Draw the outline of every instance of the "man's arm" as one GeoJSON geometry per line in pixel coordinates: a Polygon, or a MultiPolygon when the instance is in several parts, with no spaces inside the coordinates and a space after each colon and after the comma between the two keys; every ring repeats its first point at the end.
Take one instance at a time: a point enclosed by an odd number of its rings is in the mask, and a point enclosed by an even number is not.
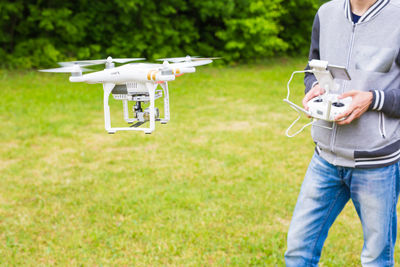
{"type": "Polygon", "coordinates": [[[371,91],[373,95],[372,103],[371,104],[369,108],[369,110],[381,111],[387,115],[391,117],[393,117],[400,118],[400,89],[394,89],[386,91],[376,90],[371,91]]]}
{"type": "MultiPolygon", "coordinates": [[[[309,62],[313,59],[320,59],[320,55],[319,46],[320,24],[318,14],[318,12],[315,16],[312,28],[311,40],[311,44],[309,54],[309,62]]],[[[316,77],[311,73],[306,73],[305,76],[304,80],[305,88],[305,92],[306,94],[318,83],[316,77]]],[[[307,65],[306,70],[310,69],[309,65],[307,65]]]]}
{"type": "MultiPolygon", "coordinates": [[[[380,90],[371,90],[372,94],[373,92],[373,97],[372,102],[368,110],[372,110],[381,111],[387,115],[391,117],[394,117],[399,118],[400,116],[400,89],[391,89],[393,90],[388,90],[384,91],[380,90]]],[[[396,63],[399,68],[400,66],[400,50],[398,56],[397,54],[396,63]]]]}
{"type": "MultiPolygon", "coordinates": [[[[351,96],[358,101],[353,101],[352,107],[346,112],[337,117],[338,120],[344,117],[349,117],[338,124],[347,124],[356,118],[360,117],[365,111],[370,110],[381,111],[391,117],[395,117],[400,118],[400,89],[395,89],[386,91],[378,90],[371,90],[370,93],[358,91],[352,91],[344,94],[342,97],[351,96]],[[372,100],[371,97],[371,92],[372,94],[372,100]]],[[[304,80],[306,97],[303,100],[303,104],[307,109],[306,105],[307,101],[318,95],[323,93],[323,89],[318,86],[317,78],[311,73],[306,73],[304,80]]],[[[319,42],[320,25],[319,18],[317,13],[314,19],[311,38],[311,45],[309,55],[309,60],[316,59],[320,59],[319,42]]],[[[395,63],[400,67],[400,50],[395,63]]],[[[308,64],[305,70],[310,69],[308,64]]]]}
{"type": "MultiPolygon", "coordinates": [[[[302,103],[305,109],[308,110],[307,102],[313,98],[324,93],[326,91],[318,85],[318,81],[313,73],[306,72],[304,77],[305,91],[305,96],[303,99],[302,103]]],[[[320,33],[320,25],[318,13],[315,16],[313,24],[311,38],[311,42],[309,56],[309,62],[313,59],[320,59],[319,41],[320,33]]],[[[310,68],[308,64],[304,70],[310,70],[310,68]]]]}
{"type": "MultiPolygon", "coordinates": [[[[354,99],[353,100],[352,104],[348,110],[334,119],[338,120],[347,117],[345,120],[338,122],[338,124],[347,124],[359,117],[368,110],[380,111],[390,117],[400,118],[400,89],[384,90],[372,90],[369,92],[353,91],[347,92],[341,95],[341,99],[350,96],[354,99]]],[[[400,66],[400,51],[395,61],[399,68],[400,66]]]]}

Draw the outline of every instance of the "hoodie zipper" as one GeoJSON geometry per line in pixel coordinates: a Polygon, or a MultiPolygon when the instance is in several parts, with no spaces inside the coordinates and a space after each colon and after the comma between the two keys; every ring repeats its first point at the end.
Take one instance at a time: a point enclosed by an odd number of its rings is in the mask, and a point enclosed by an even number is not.
{"type": "MultiPolygon", "coordinates": [[[[352,28],[352,33],[350,43],[350,48],[348,54],[346,65],[346,68],[349,69],[351,57],[353,49],[355,34],[356,24],[353,23],[352,28]]],[[[334,123],[332,132],[331,137],[330,148],[331,152],[335,153],[335,141],[337,133],[337,125],[338,124],[334,123]]],[[[345,92],[345,88],[346,90],[349,82],[350,81],[344,81],[342,88],[342,93],[345,92]]]]}

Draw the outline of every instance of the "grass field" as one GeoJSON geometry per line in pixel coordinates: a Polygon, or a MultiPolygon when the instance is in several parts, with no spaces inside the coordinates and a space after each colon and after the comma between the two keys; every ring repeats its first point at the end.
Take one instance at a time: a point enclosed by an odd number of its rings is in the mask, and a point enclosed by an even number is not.
{"type": "MultiPolygon", "coordinates": [[[[67,75],[26,72],[0,71],[0,243],[0,264],[4,266],[207,266],[282,266],[289,223],[303,177],[314,148],[308,129],[294,139],[286,138],[284,131],[297,115],[281,101],[286,95],[286,83],[292,71],[303,68],[305,60],[281,59],[254,66],[242,66],[226,68],[206,67],[198,68],[197,73],[185,75],[170,83],[171,121],[166,125],[157,124],[155,133],[148,135],[138,132],[119,132],[111,136],[104,130],[101,85],[69,84],[67,75]]],[[[349,203],[332,228],[322,254],[321,266],[359,266],[359,257],[362,246],[362,230],[352,204],[349,203]]],[[[302,77],[298,76],[293,83],[293,99],[299,103],[303,92],[302,77]]],[[[122,118],[122,103],[113,100],[112,113],[115,120],[122,118]]],[[[396,262],[400,263],[398,246],[396,262]]]]}

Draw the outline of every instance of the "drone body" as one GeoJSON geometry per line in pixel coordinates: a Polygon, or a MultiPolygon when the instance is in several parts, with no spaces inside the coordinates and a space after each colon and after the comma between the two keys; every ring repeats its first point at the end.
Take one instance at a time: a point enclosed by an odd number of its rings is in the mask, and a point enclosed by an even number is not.
{"type": "Polygon", "coordinates": [[[177,58],[163,59],[163,64],[145,63],[133,63],[115,67],[113,62],[124,63],[141,59],[113,59],[109,57],[105,60],[89,60],[58,63],[64,67],[52,69],[40,70],[44,72],[66,72],[71,73],[70,82],[84,82],[90,84],[95,84],[99,83],[103,84],[104,97],[103,99],[105,127],[106,131],[111,134],[120,131],[142,131],[147,134],[153,133],[155,126],[155,122],[159,121],[164,124],[170,121],[168,82],[183,74],[196,72],[194,67],[211,63],[213,59],[203,58],[192,58],[188,56],[184,58],[177,58]],[[110,115],[109,98],[111,93],[116,100],[121,100],[123,103],[123,111],[124,119],[127,123],[132,124],[130,127],[112,127],[110,115]],[[85,74],[81,73],[89,70],[84,67],[106,63],[106,67],[104,70],[85,74]],[[164,98],[164,117],[160,118],[158,109],[155,106],[155,101],[160,98],[164,98]],[[128,104],[129,100],[135,102],[133,109],[133,117],[130,118],[128,104]],[[138,127],[147,122],[149,122],[149,127],[138,127]],[[143,109],[141,105],[149,103],[147,108],[143,109]],[[159,84],[163,90],[156,90],[159,84]]]}

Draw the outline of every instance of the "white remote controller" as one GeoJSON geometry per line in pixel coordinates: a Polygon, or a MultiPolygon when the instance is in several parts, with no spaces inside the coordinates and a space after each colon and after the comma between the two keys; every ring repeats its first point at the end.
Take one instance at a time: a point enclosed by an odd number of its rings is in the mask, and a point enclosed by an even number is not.
{"type": "MultiPolygon", "coordinates": [[[[314,124],[315,120],[305,125],[299,130],[293,134],[288,133],[300,118],[302,113],[310,117],[331,122],[336,122],[335,118],[346,111],[350,106],[352,102],[352,97],[347,97],[343,99],[339,99],[340,93],[340,85],[334,80],[338,79],[345,80],[352,80],[346,68],[342,66],[329,65],[327,61],[312,59],[309,63],[310,68],[303,71],[297,71],[293,72],[287,84],[287,97],[283,101],[289,104],[299,115],[288,128],[285,133],[289,137],[293,137],[300,133],[305,127],[314,124]],[[320,87],[324,89],[325,93],[310,100],[307,103],[309,109],[307,110],[294,103],[289,100],[290,92],[290,84],[293,78],[296,73],[306,73],[304,72],[314,74],[320,87]]],[[[321,125],[315,124],[318,126],[329,129],[333,129],[321,125]]],[[[340,121],[346,119],[345,117],[339,120],[340,121]]]]}
{"type": "MultiPolygon", "coordinates": [[[[323,94],[308,101],[307,104],[309,108],[308,112],[309,112],[311,116],[315,118],[333,122],[337,116],[345,112],[349,107],[351,105],[352,99],[351,97],[347,97],[343,99],[338,99],[339,94],[323,94]]],[[[340,119],[344,120],[345,118],[340,119]]]]}
{"type": "MultiPolygon", "coordinates": [[[[309,112],[312,117],[328,121],[335,121],[334,118],[348,109],[352,101],[352,97],[348,97],[343,99],[338,98],[339,94],[332,93],[339,90],[339,85],[335,81],[335,79],[349,80],[351,79],[345,67],[340,66],[328,65],[328,61],[316,60],[311,60],[309,63],[310,68],[317,79],[319,84],[321,88],[325,89],[325,94],[317,97],[310,100],[307,104],[309,108],[309,112]]],[[[344,118],[340,120],[344,120],[344,118]]]]}

